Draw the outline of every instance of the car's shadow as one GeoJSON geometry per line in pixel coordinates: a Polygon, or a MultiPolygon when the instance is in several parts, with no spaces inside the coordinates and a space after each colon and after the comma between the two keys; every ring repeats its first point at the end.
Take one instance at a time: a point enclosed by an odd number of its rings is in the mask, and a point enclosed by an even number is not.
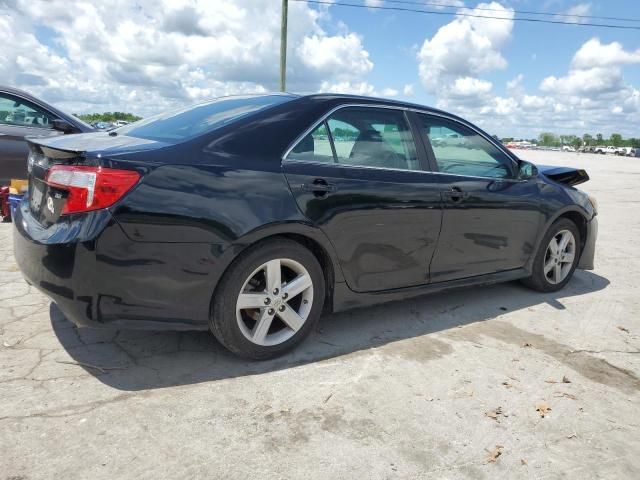
{"type": "Polygon", "coordinates": [[[559,309],[564,309],[563,299],[583,295],[606,288],[610,281],[591,272],[577,271],[571,282],[561,292],[542,294],[523,288],[517,282],[445,292],[369,308],[364,308],[322,317],[316,332],[294,351],[278,359],[260,362],[243,360],[229,353],[207,332],[161,332],[78,329],[67,320],[52,302],[50,312],[53,328],[61,343],[75,361],[102,382],[120,390],[133,391],[183,385],[275,371],[373,348],[399,340],[417,337],[471,323],[487,320],[509,311],[514,311],[545,303],[559,309]]]}

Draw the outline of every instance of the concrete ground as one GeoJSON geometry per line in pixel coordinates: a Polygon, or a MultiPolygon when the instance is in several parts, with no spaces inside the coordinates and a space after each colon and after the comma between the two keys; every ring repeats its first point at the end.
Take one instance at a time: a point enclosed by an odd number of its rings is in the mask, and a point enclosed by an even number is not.
{"type": "Polygon", "coordinates": [[[11,224],[0,227],[0,479],[60,478],[64,479],[177,478],[273,479],[520,478],[640,479],[640,193],[640,159],[553,152],[521,152],[521,157],[541,163],[583,166],[593,178],[583,188],[597,196],[600,206],[600,234],[595,272],[579,271],[562,293],[538,294],[513,283],[438,294],[413,300],[324,317],[317,332],[290,356],[263,363],[245,362],[226,353],[208,333],[159,333],[76,330],[45,297],[24,283],[12,257],[11,224]]]}

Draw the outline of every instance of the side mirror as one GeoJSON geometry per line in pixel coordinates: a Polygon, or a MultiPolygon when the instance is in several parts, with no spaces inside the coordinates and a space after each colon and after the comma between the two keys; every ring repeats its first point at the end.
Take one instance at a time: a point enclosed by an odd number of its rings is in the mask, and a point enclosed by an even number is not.
{"type": "Polygon", "coordinates": [[[538,170],[536,166],[531,163],[524,161],[520,161],[519,165],[518,178],[522,180],[526,180],[528,179],[535,178],[538,174],[538,170]]]}
{"type": "Polygon", "coordinates": [[[65,134],[75,133],[77,131],[75,127],[65,120],[59,119],[54,119],[52,123],[53,129],[59,131],[63,132],[65,134]]]}

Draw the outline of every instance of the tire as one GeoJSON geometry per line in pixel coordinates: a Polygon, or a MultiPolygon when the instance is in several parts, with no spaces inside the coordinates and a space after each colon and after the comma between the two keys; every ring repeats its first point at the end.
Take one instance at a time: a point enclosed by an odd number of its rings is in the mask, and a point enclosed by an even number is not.
{"type": "MultiPolygon", "coordinates": [[[[566,218],[561,218],[551,225],[541,242],[533,262],[532,271],[532,276],[522,280],[523,284],[535,290],[542,292],[554,292],[563,288],[571,279],[579,261],[581,251],[580,248],[581,243],[580,234],[578,229],[574,222],[566,218]],[[573,237],[573,258],[570,264],[562,261],[555,261],[555,264],[549,272],[545,272],[545,266],[554,265],[553,256],[549,251],[552,239],[556,238],[556,245],[561,232],[570,232],[573,237]],[[560,281],[555,281],[555,274],[559,264],[560,266],[560,281]]],[[[570,258],[565,256],[560,255],[563,258],[570,258]]]]}
{"type": "Polygon", "coordinates": [[[325,283],[322,269],[316,257],[302,245],[292,240],[277,238],[259,243],[245,251],[232,264],[222,278],[214,295],[210,320],[211,331],[220,343],[233,353],[249,359],[262,360],[281,355],[297,346],[312,332],[321,315],[325,298],[325,283]],[[274,272],[280,269],[281,281],[274,280],[266,271],[274,272]],[[275,289],[267,289],[267,284],[280,286],[278,293],[274,294],[275,289]],[[245,293],[244,300],[240,300],[241,293],[245,293]],[[303,285],[306,289],[296,293],[303,285]],[[268,325],[262,328],[258,325],[268,325]]]}

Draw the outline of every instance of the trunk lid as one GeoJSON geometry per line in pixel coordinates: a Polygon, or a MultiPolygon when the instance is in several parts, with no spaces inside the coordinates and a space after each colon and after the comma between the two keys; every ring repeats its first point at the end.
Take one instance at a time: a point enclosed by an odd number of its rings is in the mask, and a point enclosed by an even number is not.
{"type": "Polygon", "coordinates": [[[49,170],[55,165],[59,165],[101,167],[106,165],[108,160],[118,155],[161,148],[170,145],[162,142],[134,137],[99,132],[46,138],[36,137],[28,138],[29,149],[28,166],[29,191],[28,198],[30,213],[42,226],[47,227],[55,223],[59,220],[69,194],[67,190],[49,185],[46,181],[49,170]]]}

